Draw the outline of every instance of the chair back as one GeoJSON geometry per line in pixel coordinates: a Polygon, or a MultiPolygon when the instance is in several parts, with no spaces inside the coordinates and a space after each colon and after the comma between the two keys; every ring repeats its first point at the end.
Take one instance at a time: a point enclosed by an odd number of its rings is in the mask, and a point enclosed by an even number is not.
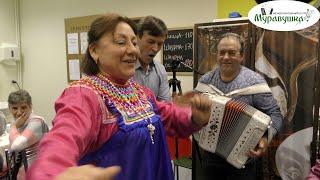
{"type": "Polygon", "coordinates": [[[6,179],[11,180],[16,180],[17,178],[18,173],[20,168],[23,163],[25,170],[26,171],[27,171],[28,165],[26,154],[26,150],[22,150],[21,152],[15,153],[17,152],[12,152],[8,149],[5,149],[5,153],[7,166],[7,170],[6,176],[5,174],[6,179]]]}

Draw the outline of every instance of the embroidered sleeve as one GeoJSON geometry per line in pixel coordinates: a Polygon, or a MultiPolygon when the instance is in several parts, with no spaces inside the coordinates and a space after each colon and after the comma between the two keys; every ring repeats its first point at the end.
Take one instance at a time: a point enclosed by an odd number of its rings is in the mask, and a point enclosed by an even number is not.
{"type": "Polygon", "coordinates": [[[178,106],[171,102],[166,102],[162,101],[160,102],[156,100],[154,95],[153,94],[150,90],[146,88],[145,91],[150,98],[154,101],[157,107],[163,123],[166,130],[167,134],[172,136],[176,135],[183,138],[190,136],[192,133],[199,129],[194,126],[191,121],[192,112],[190,106],[182,107],[178,106]]]}
{"type": "Polygon", "coordinates": [[[101,123],[102,114],[97,96],[93,91],[86,88],[78,87],[72,87],[66,89],[56,102],[55,105],[56,115],[53,121],[53,127],[40,142],[37,160],[36,160],[28,171],[27,175],[27,179],[51,179],[66,169],[67,167],[76,166],[78,161],[82,155],[92,149],[97,139],[101,123]]]}

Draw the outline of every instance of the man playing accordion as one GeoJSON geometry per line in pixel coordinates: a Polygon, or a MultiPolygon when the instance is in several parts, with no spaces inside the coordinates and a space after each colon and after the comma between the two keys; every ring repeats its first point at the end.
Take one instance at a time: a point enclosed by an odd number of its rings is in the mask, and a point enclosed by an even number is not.
{"type": "Polygon", "coordinates": [[[256,179],[256,165],[259,157],[266,153],[269,141],[280,131],[283,117],[278,106],[276,101],[262,76],[251,70],[241,65],[244,59],[244,41],[240,35],[233,33],[225,33],[218,42],[217,50],[218,48],[217,58],[219,65],[217,68],[205,74],[199,79],[199,83],[210,85],[214,89],[221,94],[235,100],[240,101],[255,108],[269,116],[270,116],[272,123],[268,131],[259,141],[256,147],[248,152],[248,156],[251,157],[246,163],[244,168],[239,169],[229,164],[226,160],[215,153],[211,153],[199,147],[197,155],[199,159],[200,164],[197,164],[195,170],[197,179],[202,180],[209,179],[213,177],[216,179],[223,179],[252,180],[256,179]],[[248,93],[248,89],[252,90],[253,94],[248,93]]]}

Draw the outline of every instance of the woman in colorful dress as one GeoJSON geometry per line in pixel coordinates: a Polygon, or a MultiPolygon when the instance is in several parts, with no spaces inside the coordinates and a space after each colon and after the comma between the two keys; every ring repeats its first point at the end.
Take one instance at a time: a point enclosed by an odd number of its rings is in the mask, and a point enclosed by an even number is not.
{"type": "Polygon", "coordinates": [[[88,47],[84,61],[83,68],[84,76],[78,81],[71,84],[64,91],[55,104],[56,115],[53,121],[53,128],[41,142],[38,157],[28,173],[28,179],[52,179],[108,179],[118,171],[117,166],[121,166],[121,171],[115,179],[124,180],[140,179],[149,180],[173,180],[173,174],[165,136],[165,131],[169,134],[187,137],[193,132],[199,129],[207,123],[210,113],[211,102],[201,95],[194,95],[190,100],[190,105],[178,106],[172,103],[157,101],[152,91],[140,85],[133,80],[135,65],[139,56],[139,49],[137,45],[136,26],[130,19],[114,14],[108,14],[96,19],[92,24],[88,33],[88,47]],[[101,169],[106,167],[111,167],[111,169],[101,169]]]}

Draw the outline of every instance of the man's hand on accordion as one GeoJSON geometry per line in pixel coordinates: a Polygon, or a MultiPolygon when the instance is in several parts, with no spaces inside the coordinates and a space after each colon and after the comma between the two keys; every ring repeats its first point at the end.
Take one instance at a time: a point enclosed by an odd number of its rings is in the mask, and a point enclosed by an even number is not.
{"type": "Polygon", "coordinates": [[[254,150],[250,150],[249,154],[248,155],[249,157],[256,158],[263,156],[265,154],[266,154],[268,146],[268,142],[266,137],[262,137],[259,141],[259,142],[254,150]]]}

